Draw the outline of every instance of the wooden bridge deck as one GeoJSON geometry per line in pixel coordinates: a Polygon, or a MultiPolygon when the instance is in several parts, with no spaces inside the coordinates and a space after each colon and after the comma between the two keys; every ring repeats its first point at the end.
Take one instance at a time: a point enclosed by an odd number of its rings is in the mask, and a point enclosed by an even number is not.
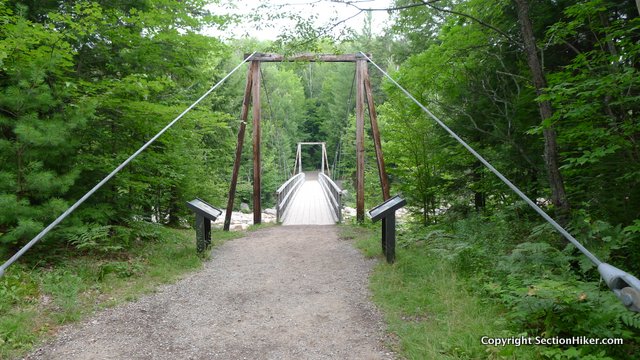
{"type": "Polygon", "coordinates": [[[313,176],[308,176],[305,182],[297,192],[283,217],[282,225],[331,225],[336,223],[329,204],[324,194],[320,184],[313,176]]]}

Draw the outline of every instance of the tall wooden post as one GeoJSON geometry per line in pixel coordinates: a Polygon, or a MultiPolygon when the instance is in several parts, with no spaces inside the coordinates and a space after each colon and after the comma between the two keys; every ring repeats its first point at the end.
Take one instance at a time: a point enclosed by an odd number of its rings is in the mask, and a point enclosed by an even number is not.
{"type": "Polygon", "coordinates": [[[301,173],[302,171],[302,161],[301,156],[302,158],[301,151],[301,144],[298,144],[298,148],[297,152],[298,156],[297,158],[298,166],[298,173],[301,173]]]}
{"type": "Polygon", "coordinates": [[[359,223],[364,222],[364,182],[365,174],[364,139],[364,87],[363,80],[364,70],[366,67],[366,60],[362,59],[358,59],[356,62],[356,218],[359,223]]]}
{"type": "Polygon", "coordinates": [[[260,91],[260,61],[254,61],[251,62],[252,76],[252,94],[253,116],[253,216],[254,224],[261,224],[261,136],[260,122],[261,116],[260,91]]]}
{"type": "Polygon", "coordinates": [[[379,175],[383,198],[386,202],[390,197],[390,193],[388,180],[385,168],[380,136],[377,119],[377,114],[373,97],[369,75],[366,63],[363,69],[363,79],[365,91],[367,99],[370,120],[376,156],[379,175]]]}
{"type": "Polygon", "coordinates": [[[322,143],[321,148],[321,173],[324,174],[325,162],[325,145],[326,144],[322,143]]]}
{"type": "Polygon", "coordinates": [[[237,138],[237,143],[233,170],[230,188],[228,196],[228,202],[226,210],[224,224],[223,228],[225,231],[229,231],[234,202],[241,159],[242,152],[249,107],[251,98],[252,82],[252,68],[250,67],[247,77],[240,118],[241,122],[237,138]]]}
{"type": "MultiPolygon", "coordinates": [[[[326,148],[326,143],[323,142],[322,145],[323,156],[324,162],[323,169],[326,165],[326,172],[327,176],[331,177],[331,173],[328,160],[326,148]]],[[[324,170],[323,171],[324,173],[324,170]]]]}

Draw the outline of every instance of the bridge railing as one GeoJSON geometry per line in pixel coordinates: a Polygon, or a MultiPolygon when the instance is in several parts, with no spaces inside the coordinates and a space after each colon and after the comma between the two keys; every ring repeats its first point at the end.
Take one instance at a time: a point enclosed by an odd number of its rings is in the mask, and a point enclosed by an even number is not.
{"type": "Polygon", "coordinates": [[[276,192],[276,196],[277,200],[276,208],[277,222],[281,222],[283,215],[295,194],[300,187],[305,181],[305,174],[301,172],[287,180],[276,192]]]}
{"type": "Polygon", "coordinates": [[[328,200],[334,214],[338,222],[342,222],[342,198],[344,191],[338,187],[332,179],[323,173],[319,173],[318,180],[328,200]]]}

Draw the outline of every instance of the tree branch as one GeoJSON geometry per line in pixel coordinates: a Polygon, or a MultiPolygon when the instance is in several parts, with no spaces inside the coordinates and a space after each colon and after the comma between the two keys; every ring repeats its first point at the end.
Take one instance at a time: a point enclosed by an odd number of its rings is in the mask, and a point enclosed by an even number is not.
{"type": "Polygon", "coordinates": [[[521,47],[521,43],[510,36],[510,35],[494,26],[483,21],[473,16],[453,10],[450,10],[438,7],[432,4],[435,1],[422,1],[423,4],[435,10],[456,15],[464,17],[469,19],[479,24],[480,25],[490,29],[501,35],[515,45],[521,47]]]}
{"type": "Polygon", "coordinates": [[[350,1],[330,0],[330,2],[343,4],[354,7],[362,12],[365,11],[394,11],[406,9],[423,6],[427,4],[434,3],[441,0],[436,0],[422,1],[417,3],[401,6],[390,8],[364,8],[355,4],[365,1],[350,1]]]}
{"type": "Polygon", "coordinates": [[[518,47],[522,47],[519,41],[518,41],[505,32],[496,27],[477,18],[471,15],[459,12],[454,10],[450,10],[439,7],[433,4],[441,0],[422,0],[416,3],[403,6],[388,8],[364,8],[355,4],[361,1],[351,1],[329,0],[334,3],[339,3],[351,6],[357,9],[361,12],[368,11],[395,11],[422,6],[426,6],[435,10],[464,17],[469,19],[477,23],[482,26],[492,30],[505,38],[510,42],[518,47]]]}

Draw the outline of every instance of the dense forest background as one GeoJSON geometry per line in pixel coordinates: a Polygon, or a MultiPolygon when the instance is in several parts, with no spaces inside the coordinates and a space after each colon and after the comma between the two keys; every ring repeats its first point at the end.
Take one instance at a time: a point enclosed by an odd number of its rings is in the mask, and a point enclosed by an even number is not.
{"type": "MultiPolygon", "coordinates": [[[[364,51],[447,124],[604,261],[640,276],[640,6],[632,1],[594,0],[559,0],[431,1],[395,0],[388,27],[384,32],[374,32],[366,15],[361,28],[334,39],[328,29],[314,28],[304,19],[274,42],[240,39],[225,42],[202,34],[206,27],[223,29],[237,19],[208,12],[205,0],[67,1],[0,1],[0,256],[5,260],[241,61],[244,53],[260,51],[290,54],[298,52],[349,53],[364,51]]],[[[552,358],[624,358],[639,348],[640,318],[631,315],[599,281],[598,272],[521,201],[378,72],[370,68],[392,191],[405,195],[414,218],[401,233],[400,241],[410,248],[425,240],[451,258],[458,270],[474,279],[472,288],[508,309],[506,316],[522,334],[624,337],[625,347],[553,348],[537,355],[552,358]]],[[[180,227],[191,222],[184,202],[197,196],[222,207],[226,202],[245,78],[241,70],[83,205],[40,244],[34,256],[63,247],[78,252],[124,251],[148,231],[148,222],[180,227]]],[[[351,190],[355,175],[354,70],[352,64],[263,64],[263,203],[273,206],[273,191],[291,174],[297,141],[326,141],[335,177],[351,190]]],[[[245,146],[236,203],[251,203],[251,146],[245,146]]],[[[381,200],[370,139],[367,143],[367,201],[370,206],[381,200]]],[[[320,155],[312,149],[304,154],[304,162],[311,170],[320,155]]]]}

